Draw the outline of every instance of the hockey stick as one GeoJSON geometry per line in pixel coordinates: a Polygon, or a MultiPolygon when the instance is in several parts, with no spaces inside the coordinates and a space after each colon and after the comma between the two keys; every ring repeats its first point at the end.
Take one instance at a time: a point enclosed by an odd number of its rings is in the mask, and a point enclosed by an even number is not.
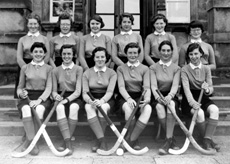
{"type": "MultiPolygon", "coordinates": [[[[171,154],[177,155],[182,154],[187,150],[190,143],[190,141],[187,137],[186,140],[182,148],[178,150],[171,149],[170,147],[169,152],[171,154]]],[[[189,129],[189,131],[192,135],[195,126],[198,112],[200,109],[199,110],[195,110],[194,114],[193,115],[189,129]]],[[[203,96],[204,90],[202,89],[199,96],[198,103],[202,103],[201,102],[203,96]]]]}
{"type": "MultiPolygon", "coordinates": [[[[122,142],[122,143],[127,150],[132,154],[136,155],[140,155],[146,153],[148,150],[148,148],[146,147],[140,150],[136,150],[129,146],[129,144],[125,141],[120,133],[109,117],[108,117],[100,106],[97,107],[97,108],[104,117],[112,130],[119,139],[120,137],[120,142],[122,142]]],[[[118,147],[114,147],[111,149],[107,151],[99,149],[97,151],[98,154],[106,156],[113,154],[116,151],[120,144],[119,143],[118,147]]],[[[95,99],[90,92],[86,93],[89,95],[92,100],[96,100],[95,99]]]]}
{"type": "Polygon", "coordinates": [[[206,150],[200,147],[195,140],[192,135],[188,130],[180,119],[176,114],[175,112],[172,112],[173,111],[170,106],[170,105],[165,102],[165,98],[163,96],[160,92],[161,91],[157,90],[156,91],[159,95],[163,101],[164,101],[168,108],[171,112],[175,119],[176,119],[180,126],[183,131],[194,147],[201,153],[207,155],[212,155],[216,153],[216,151],[214,150],[206,150]]]}
{"type": "MultiPolygon", "coordinates": [[[[29,154],[29,153],[34,147],[38,141],[40,137],[44,132],[48,122],[50,119],[52,115],[56,109],[56,108],[59,103],[58,101],[55,101],[54,105],[51,110],[50,112],[41,126],[34,138],[27,149],[23,152],[16,152],[12,154],[12,157],[18,157],[16,158],[22,157],[28,154],[29,154]]],[[[67,154],[69,153],[69,149],[67,149],[63,152],[67,154]]],[[[61,94],[61,96],[63,96],[65,92],[65,90],[63,90],[61,94]]]]}

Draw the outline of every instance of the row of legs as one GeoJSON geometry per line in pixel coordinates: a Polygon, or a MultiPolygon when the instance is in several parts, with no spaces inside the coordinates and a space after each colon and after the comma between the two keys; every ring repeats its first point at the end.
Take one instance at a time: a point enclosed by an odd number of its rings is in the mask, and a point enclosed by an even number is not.
{"type": "MultiPolygon", "coordinates": [[[[78,114],[79,108],[78,104],[74,103],[70,105],[69,119],[65,114],[65,109],[64,105],[60,104],[58,105],[56,110],[57,114],[57,122],[62,135],[64,141],[62,145],[59,149],[60,151],[66,148],[70,148],[70,156],[73,152],[73,148],[71,142],[71,138],[75,130],[78,120],[78,114]]],[[[219,150],[219,146],[213,142],[212,137],[214,133],[218,123],[219,112],[218,107],[212,104],[208,107],[208,111],[210,116],[206,124],[205,118],[203,110],[199,110],[197,120],[197,127],[203,139],[204,148],[209,149],[213,148],[219,150]]],[[[85,107],[87,115],[88,122],[90,127],[96,136],[97,140],[95,144],[91,150],[95,152],[98,148],[106,150],[107,146],[105,139],[104,133],[107,126],[107,122],[100,112],[98,112],[96,108],[89,104],[86,104],[85,107]]],[[[163,147],[159,149],[159,154],[163,155],[168,153],[168,148],[176,149],[180,149],[176,146],[173,134],[174,128],[176,120],[175,119],[169,110],[170,109],[165,110],[165,106],[157,103],[156,109],[160,125],[166,133],[166,142],[163,147]]],[[[125,138],[132,147],[136,149],[140,148],[137,144],[138,138],[142,132],[145,128],[148,122],[151,115],[152,109],[150,105],[146,105],[145,107],[140,109],[140,114],[139,118],[133,118],[129,127],[127,134],[125,138]]],[[[22,107],[23,124],[25,129],[26,135],[26,140],[24,143],[22,150],[23,151],[28,147],[30,143],[33,139],[39,127],[37,122],[33,120],[30,108],[28,105],[22,107]]],[[[125,114],[125,120],[128,120],[132,112],[132,110],[127,103],[123,103],[122,109],[125,114]]],[[[42,121],[45,110],[44,106],[38,105],[36,108],[36,110],[41,121],[42,121]]],[[[110,111],[110,107],[108,103],[102,105],[102,108],[106,114],[110,111]]],[[[36,145],[31,152],[32,155],[36,155],[40,152],[36,145]]],[[[175,105],[172,100],[170,104],[175,113],[175,105]]]]}

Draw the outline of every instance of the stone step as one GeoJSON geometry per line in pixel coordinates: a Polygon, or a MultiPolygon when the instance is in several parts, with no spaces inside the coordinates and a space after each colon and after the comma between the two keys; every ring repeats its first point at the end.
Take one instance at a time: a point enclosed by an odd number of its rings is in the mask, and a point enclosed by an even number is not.
{"type": "MultiPolygon", "coordinates": [[[[10,122],[4,121],[6,122],[0,122],[0,136],[21,136],[24,134],[24,130],[23,125],[21,121],[15,122],[10,122]]],[[[76,128],[74,135],[77,136],[83,136],[87,137],[90,136],[94,136],[92,131],[89,126],[87,122],[79,122],[76,128]]],[[[230,121],[219,121],[218,126],[216,129],[215,136],[225,136],[230,135],[230,121]]],[[[142,134],[144,136],[156,136],[158,128],[158,126],[152,122],[150,122],[146,127],[142,134]]],[[[56,122],[48,123],[48,124],[46,128],[47,131],[50,136],[61,136],[59,129],[56,122]]],[[[178,124],[177,124],[174,132],[175,136],[179,136],[184,135],[183,131],[180,128],[178,124]]],[[[115,121],[115,125],[118,129],[120,131],[124,128],[124,124],[115,121]]],[[[106,136],[114,136],[114,134],[110,128],[108,127],[106,131],[106,136]]],[[[195,128],[194,134],[197,134],[197,129],[195,128]]]]}

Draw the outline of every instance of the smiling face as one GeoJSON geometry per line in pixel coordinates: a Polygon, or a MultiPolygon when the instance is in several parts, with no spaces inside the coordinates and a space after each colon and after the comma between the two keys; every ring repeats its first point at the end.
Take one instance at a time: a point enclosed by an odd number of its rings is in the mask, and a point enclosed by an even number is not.
{"type": "Polygon", "coordinates": [[[160,33],[164,31],[165,29],[166,24],[163,19],[157,19],[155,23],[154,24],[155,31],[160,33]]]}
{"type": "Polygon", "coordinates": [[[41,63],[39,62],[43,61],[45,54],[43,48],[39,47],[35,47],[31,55],[32,55],[34,63],[35,62],[36,63],[41,63]]]}
{"type": "Polygon", "coordinates": [[[103,68],[105,66],[106,60],[106,55],[104,51],[97,51],[95,54],[94,58],[95,64],[96,67],[99,68],[103,68]]]}
{"type": "Polygon", "coordinates": [[[121,24],[121,27],[122,31],[127,32],[131,30],[132,28],[132,22],[129,17],[123,17],[121,24]]]}
{"type": "Polygon", "coordinates": [[[169,62],[172,58],[172,50],[170,46],[165,44],[165,45],[162,46],[160,52],[160,59],[165,63],[169,62]]]}
{"type": "Polygon", "coordinates": [[[200,39],[202,34],[202,32],[201,28],[190,28],[190,35],[192,39],[200,39]]]}
{"type": "Polygon", "coordinates": [[[60,21],[60,25],[61,33],[66,34],[68,34],[70,32],[71,26],[71,21],[68,19],[64,19],[60,21]]]}
{"type": "Polygon", "coordinates": [[[73,56],[73,52],[72,48],[64,48],[61,55],[62,56],[63,64],[67,66],[71,64],[72,62],[73,56]]]}
{"type": "Polygon", "coordinates": [[[138,48],[129,48],[127,51],[127,55],[128,61],[132,64],[136,63],[138,59],[139,55],[138,50],[138,48]]]}
{"type": "Polygon", "coordinates": [[[191,52],[189,52],[189,56],[188,54],[191,63],[196,66],[198,66],[199,65],[201,61],[201,57],[202,55],[197,47],[196,49],[195,49],[191,52]]]}
{"type": "Polygon", "coordinates": [[[29,19],[27,25],[27,26],[29,30],[29,32],[34,33],[36,33],[39,29],[39,24],[37,20],[33,18],[31,19],[29,19]]]}
{"type": "Polygon", "coordinates": [[[99,32],[100,32],[101,27],[101,23],[95,20],[91,20],[90,22],[90,26],[91,32],[94,32],[92,33],[97,34],[99,32]]]}

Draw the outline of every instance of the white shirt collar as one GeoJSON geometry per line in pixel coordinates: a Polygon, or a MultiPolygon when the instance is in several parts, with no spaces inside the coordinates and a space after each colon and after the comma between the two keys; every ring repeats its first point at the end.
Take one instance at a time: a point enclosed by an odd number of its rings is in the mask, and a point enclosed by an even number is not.
{"type": "Polygon", "coordinates": [[[98,34],[92,33],[94,32],[90,32],[90,34],[93,38],[96,34],[96,36],[99,37],[101,36],[101,32],[96,33],[98,34]]]}
{"type": "Polygon", "coordinates": [[[154,34],[158,36],[165,35],[167,33],[164,31],[160,33],[156,31],[154,31],[154,34]]]}
{"type": "Polygon", "coordinates": [[[202,41],[202,39],[200,38],[198,39],[191,39],[191,43],[201,43],[202,41]]]}
{"type": "Polygon", "coordinates": [[[36,33],[27,32],[29,33],[26,35],[30,36],[33,36],[38,37],[40,34],[38,30],[36,33]]]}
{"type": "Polygon", "coordinates": [[[127,63],[128,67],[135,66],[133,67],[137,67],[141,64],[140,63],[138,59],[137,62],[133,64],[132,64],[128,61],[127,63]]]}
{"type": "Polygon", "coordinates": [[[100,71],[105,72],[107,68],[105,65],[102,69],[98,69],[95,65],[94,67],[94,71],[96,72],[100,71]]]}
{"type": "Polygon", "coordinates": [[[121,35],[127,35],[125,34],[131,35],[133,33],[131,29],[130,31],[127,32],[123,31],[120,32],[121,35]]]}
{"type": "Polygon", "coordinates": [[[69,66],[65,66],[62,62],[62,67],[64,70],[68,68],[68,69],[72,69],[74,66],[74,62],[72,62],[69,66]]]}
{"type": "Polygon", "coordinates": [[[189,64],[193,70],[197,68],[201,69],[202,63],[200,62],[201,63],[197,66],[196,66],[190,62],[189,64]]]}
{"type": "Polygon", "coordinates": [[[32,59],[31,63],[32,65],[36,65],[43,66],[44,65],[44,61],[39,62],[41,63],[35,63],[32,59]]]}
{"type": "Polygon", "coordinates": [[[62,37],[70,37],[71,36],[71,32],[70,32],[67,34],[60,33],[59,36],[62,37]]]}
{"type": "Polygon", "coordinates": [[[168,67],[171,65],[172,61],[171,59],[170,61],[166,63],[162,62],[162,60],[160,60],[159,63],[161,65],[166,65],[168,67]]]}

